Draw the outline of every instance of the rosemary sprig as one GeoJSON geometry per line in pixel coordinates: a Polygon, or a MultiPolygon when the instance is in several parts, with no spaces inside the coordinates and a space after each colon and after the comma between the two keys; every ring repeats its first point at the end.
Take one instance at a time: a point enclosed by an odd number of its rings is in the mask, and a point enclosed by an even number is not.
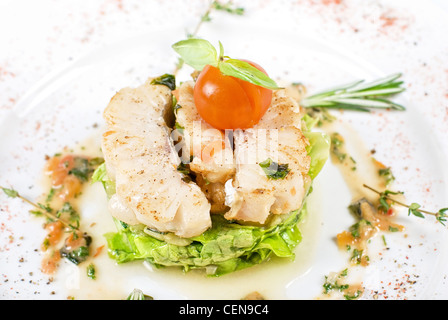
{"type": "Polygon", "coordinates": [[[59,217],[57,213],[54,212],[52,208],[51,209],[48,205],[44,205],[40,203],[35,203],[19,194],[19,192],[13,189],[5,188],[1,186],[0,187],[0,188],[8,197],[13,198],[18,198],[34,207],[41,213],[50,219],[56,220],[60,222],[66,227],[71,229],[72,230],[79,230],[79,225],[73,225],[64,220],[59,217]]]}
{"type": "Polygon", "coordinates": [[[382,208],[387,210],[390,206],[387,202],[388,200],[394,203],[402,206],[408,208],[408,215],[413,215],[420,218],[425,218],[425,214],[434,216],[438,222],[445,226],[445,222],[447,221],[448,215],[448,208],[443,208],[436,212],[432,212],[425,210],[421,209],[421,205],[417,203],[406,204],[390,196],[393,195],[402,194],[402,192],[395,192],[388,190],[381,192],[367,185],[363,184],[364,187],[376,193],[380,196],[379,201],[382,208]]]}
{"type": "Polygon", "coordinates": [[[402,87],[403,81],[400,81],[401,73],[397,73],[374,81],[368,82],[361,80],[342,86],[331,89],[303,98],[300,102],[303,107],[310,108],[326,108],[351,110],[368,112],[371,109],[382,109],[405,110],[403,106],[388,99],[391,95],[402,92],[406,89],[402,87]]]}

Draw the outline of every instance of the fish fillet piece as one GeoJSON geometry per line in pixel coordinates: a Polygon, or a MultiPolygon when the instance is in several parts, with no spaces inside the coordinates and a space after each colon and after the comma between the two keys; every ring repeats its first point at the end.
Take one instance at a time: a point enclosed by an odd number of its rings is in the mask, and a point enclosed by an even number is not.
{"type": "Polygon", "coordinates": [[[297,100],[290,96],[286,89],[274,90],[271,105],[263,116],[258,123],[254,128],[272,129],[279,129],[284,127],[293,126],[300,128],[301,126],[301,120],[304,114],[304,109],[298,104],[297,100]]]}
{"type": "Polygon", "coordinates": [[[210,211],[210,205],[205,196],[197,185],[183,180],[183,174],[177,170],[180,161],[170,137],[170,130],[166,123],[172,107],[172,98],[171,91],[164,85],[150,85],[150,78],[145,84],[136,88],[125,88],[121,90],[112,98],[103,115],[106,122],[106,130],[103,134],[102,149],[108,174],[111,179],[115,180],[116,188],[116,193],[109,201],[109,207],[112,215],[118,219],[130,224],[142,223],[149,227],[162,232],[172,232],[181,237],[191,237],[201,234],[211,226],[210,211]]]}
{"type": "Polygon", "coordinates": [[[190,165],[190,170],[200,175],[210,183],[220,183],[224,184],[234,173],[235,169],[232,146],[228,137],[223,131],[214,128],[203,120],[197,111],[194,101],[194,83],[191,81],[186,81],[180,86],[178,104],[180,108],[176,109],[176,121],[182,129],[183,138],[182,157],[189,160],[190,156],[194,156],[190,165]]]}
{"type": "Polygon", "coordinates": [[[301,109],[294,100],[289,98],[280,90],[275,92],[272,104],[265,115],[256,126],[250,129],[235,131],[234,136],[234,154],[236,166],[236,173],[234,178],[226,183],[227,204],[231,209],[225,214],[225,218],[265,224],[270,214],[284,214],[301,208],[303,200],[306,194],[310,179],[308,173],[310,166],[310,159],[305,148],[310,144],[299,128],[301,120],[301,109]],[[270,179],[260,164],[269,159],[281,165],[288,165],[289,172],[283,179],[270,179]]]}

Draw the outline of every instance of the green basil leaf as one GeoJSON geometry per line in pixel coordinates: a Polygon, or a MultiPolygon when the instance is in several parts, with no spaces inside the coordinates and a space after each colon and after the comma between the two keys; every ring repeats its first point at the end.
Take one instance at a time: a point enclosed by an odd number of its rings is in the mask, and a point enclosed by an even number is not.
{"type": "Polygon", "coordinates": [[[218,69],[225,75],[232,76],[251,83],[260,86],[270,89],[280,89],[275,82],[264,73],[251,65],[247,62],[235,59],[230,59],[223,61],[219,62],[218,69]]]}
{"type": "Polygon", "coordinates": [[[181,57],[184,62],[189,65],[195,69],[200,71],[207,65],[211,65],[216,67],[218,64],[218,57],[217,52],[213,45],[209,41],[201,39],[196,39],[192,38],[194,39],[189,39],[180,41],[174,44],[172,47],[181,57]]]}

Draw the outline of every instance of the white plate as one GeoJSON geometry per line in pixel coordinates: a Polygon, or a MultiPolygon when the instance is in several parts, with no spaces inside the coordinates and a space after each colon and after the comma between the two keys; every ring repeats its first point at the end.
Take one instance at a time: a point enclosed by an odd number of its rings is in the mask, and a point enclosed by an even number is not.
{"type": "MultiPolygon", "coordinates": [[[[44,236],[41,220],[28,215],[29,206],[0,194],[2,202],[0,244],[0,298],[5,299],[64,299],[70,296],[80,299],[123,299],[136,287],[158,299],[238,299],[253,291],[258,291],[270,299],[313,299],[320,296],[325,275],[345,269],[348,257],[336,247],[334,240],[336,234],[348,228],[354,221],[346,210],[351,195],[338,171],[329,162],[315,182],[310,215],[303,223],[304,241],[298,246],[296,262],[271,262],[220,278],[205,278],[195,273],[184,274],[171,270],[149,270],[140,263],[116,266],[104,253],[96,261],[98,277],[96,281],[86,278],[85,265],[78,268],[64,261],[58,274],[51,279],[39,271],[41,255],[38,250],[44,236]]],[[[27,197],[34,198],[44,192],[40,183],[45,156],[59,152],[63,148],[98,140],[102,122],[101,113],[113,94],[122,87],[139,85],[148,77],[172,71],[176,58],[169,46],[181,37],[176,29],[131,38],[92,53],[43,79],[1,123],[0,160],[1,165],[0,184],[14,187],[27,197]]],[[[223,29],[209,26],[201,35],[215,43],[220,40],[230,56],[249,58],[261,64],[275,78],[290,81],[302,81],[311,91],[360,79],[372,79],[386,74],[374,64],[333,43],[312,38],[305,32],[284,32],[231,20],[236,23],[223,29]]],[[[430,210],[446,203],[448,175],[440,142],[432,138],[431,125],[424,116],[425,110],[414,104],[404,95],[399,99],[407,108],[406,112],[388,112],[367,114],[345,113],[337,116],[350,126],[365,143],[367,148],[376,150],[376,158],[392,167],[397,180],[397,188],[404,191],[409,199],[421,203],[430,210]],[[430,195],[425,189],[430,184],[430,195]]],[[[367,289],[363,298],[407,299],[448,298],[443,268],[447,261],[447,230],[430,218],[424,219],[408,217],[404,210],[398,219],[407,229],[402,233],[387,234],[388,248],[379,246],[370,266],[364,269],[359,279],[367,289]]],[[[105,207],[105,198],[100,186],[92,185],[82,200],[82,226],[94,236],[94,247],[106,243],[101,235],[115,229],[105,207]]],[[[187,68],[180,77],[187,78],[187,68]]]]}

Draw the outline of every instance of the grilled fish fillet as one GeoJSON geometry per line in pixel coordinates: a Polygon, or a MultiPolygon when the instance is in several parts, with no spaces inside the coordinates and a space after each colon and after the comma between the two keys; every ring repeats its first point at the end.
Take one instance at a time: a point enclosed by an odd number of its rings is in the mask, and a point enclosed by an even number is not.
{"type": "Polygon", "coordinates": [[[182,153],[183,157],[188,159],[193,156],[192,162],[190,164],[190,169],[194,172],[201,175],[208,183],[224,183],[234,174],[235,170],[232,146],[228,138],[223,131],[214,128],[203,120],[197,111],[194,101],[193,89],[195,84],[191,81],[186,81],[180,86],[178,104],[180,108],[176,109],[176,121],[182,129],[184,142],[182,153]]]}
{"type": "Polygon", "coordinates": [[[130,224],[141,223],[162,232],[172,232],[181,237],[191,237],[201,234],[211,226],[210,211],[210,205],[206,197],[198,186],[192,182],[188,183],[183,180],[183,174],[177,170],[180,160],[174,148],[166,121],[172,107],[172,98],[171,91],[164,85],[150,85],[150,78],[145,84],[136,88],[125,88],[121,90],[112,98],[103,115],[107,126],[102,138],[102,149],[109,178],[116,180],[116,193],[109,201],[109,207],[112,215],[118,219],[130,224]]]}
{"type": "Polygon", "coordinates": [[[227,182],[226,189],[230,195],[228,203],[230,210],[225,214],[226,218],[263,224],[271,214],[283,214],[300,208],[307,191],[309,178],[307,174],[310,166],[310,158],[307,153],[306,148],[309,143],[299,128],[301,119],[301,110],[296,101],[288,97],[283,90],[277,90],[274,94],[271,106],[257,125],[250,129],[234,132],[234,155],[236,166],[236,173],[234,179],[227,182]],[[281,165],[288,165],[289,173],[282,179],[270,179],[260,164],[269,159],[281,165]]]}
{"type": "Polygon", "coordinates": [[[176,109],[176,121],[182,129],[182,151],[183,159],[192,160],[189,166],[191,171],[196,174],[196,182],[201,188],[211,205],[211,213],[222,213],[228,211],[228,207],[225,204],[225,195],[224,190],[225,182],[234,175],[235,171],[232,144],[227,135],[222,131],[212,127],[202,119],[198,112],[194,103],[194,82],[188,81],[180,85],[178,104],[180,107],[176,109]]]}

